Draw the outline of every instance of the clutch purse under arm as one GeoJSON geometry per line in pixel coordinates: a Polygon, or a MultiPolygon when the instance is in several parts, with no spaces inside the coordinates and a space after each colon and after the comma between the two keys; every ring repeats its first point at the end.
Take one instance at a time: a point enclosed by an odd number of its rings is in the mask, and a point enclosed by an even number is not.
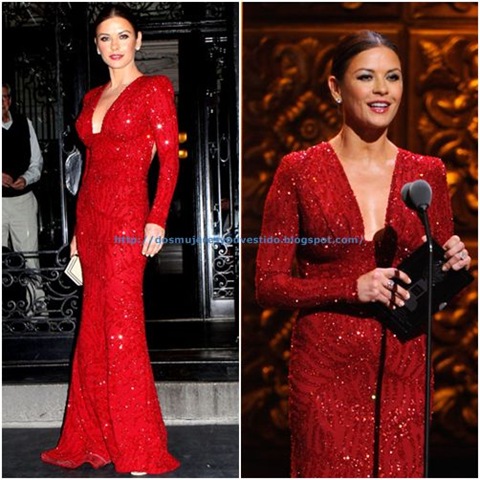
{"type": "Polygon", "coordinates": [[[71,258],[64,271],[67,276],[78,286],[83,286],[83,278],[80,260],[78,254],[74,254],[71,258]]]}

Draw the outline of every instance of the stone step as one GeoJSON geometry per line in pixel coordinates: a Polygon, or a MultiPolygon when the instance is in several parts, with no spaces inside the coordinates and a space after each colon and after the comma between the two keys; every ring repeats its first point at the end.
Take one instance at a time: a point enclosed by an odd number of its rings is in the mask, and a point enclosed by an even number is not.
{"type": "MultiPolygon", "coordinates": [[[[168,425],[239,424],[239,389],[238,382],[163,382],[156,384],[158,394],[161,404],[165,423],[168,425]]],[[[2,419],[4,428],[55,428],[61,426],[65,407],[68,387],[68,383],[56,383],[52,384],[24,384],[2,385],[2,419]]]]}

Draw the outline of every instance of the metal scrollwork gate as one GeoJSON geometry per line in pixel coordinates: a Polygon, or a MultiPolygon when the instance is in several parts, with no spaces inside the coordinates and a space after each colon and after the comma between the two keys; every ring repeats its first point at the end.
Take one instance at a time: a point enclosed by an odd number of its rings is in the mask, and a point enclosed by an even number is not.
{"type": "MultiPolygon", "coordinates": [[[[144,47],[138,58],[146,74],[166,73],[174,79],[180,130],[185,132],[185,159],[181,159],[181,184],[173,203],[169,220],[172,235],[193,235],[215,240],[193,246],[165,246],[160,259],[153,259],[147,268],[146,315],[153,331],[162,321],[191,322],[197,326],[207,322],[228,324],[229,338],[237,338],[238,256],[238,163],[237,56],[238,28],[237,9],[225,3],[184,3],[132,2],[126,4],[135,12],[143,33],[144,47]],[[178,286],[192,294],[183,305],[174,305],[169,292],[178,286]],[[158,302],[158,289],[163,289],[163,301],[172,303],[161,311],[161,318],[149,303],[158,302]]],[[[107,70],[95,53],[90,24],[104,3],[47,2],[43,3],[3,2],[2,7],[4,50],[3,79],[13,85],[15,109],[31,119],[38,137],[44,161],[42,177],[33,190],[39,203],[39,252],[15,252],[4,248],[2,260],[4,366],[66,363],[71,355],[81,304],[81,289],[73,284],[63,272],[69,256],[68,244],[75,218],[75,197],[65,187],[65,161],[76,146],[83,151],[74,129],[84,93],[90,88],[106,81],[107,70]],[[40,268],[31,268],[31,258],[39,260],[40,268]],[[41,290],[44,296],[39,298],[35,291],[41,290]]]]}

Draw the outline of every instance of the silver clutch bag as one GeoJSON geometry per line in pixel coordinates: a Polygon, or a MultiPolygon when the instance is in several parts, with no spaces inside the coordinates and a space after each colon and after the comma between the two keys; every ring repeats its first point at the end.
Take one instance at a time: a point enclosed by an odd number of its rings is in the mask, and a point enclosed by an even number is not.
{"type": "Polygon", "coordinates": [[[83,285],[83,279],[81,265],[80,260],[78,255],[73,255],[71,258],[64,271],[65,273],[76,285],[81,286],[83,285]]]}
{"type": "Polygon", "coordinates": [[[82,170],[82,156],[80,152],[76,146],[74,146],[73,150],[68,156],[65,163],[65,174],[66,186],[72,195],[76,195],[78,191],[82,170]]]}

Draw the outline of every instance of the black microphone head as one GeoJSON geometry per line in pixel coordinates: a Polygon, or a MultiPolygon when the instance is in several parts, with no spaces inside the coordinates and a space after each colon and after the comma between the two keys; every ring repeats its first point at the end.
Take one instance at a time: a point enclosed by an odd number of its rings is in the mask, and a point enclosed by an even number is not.
{"type": "Polygon", "coordinates": [[[410,185],[409,190],[409,198],[415,209],[425,209],[429,207],[431,202],[432,196],[432,190],[428,182],[424,180],[417,180],[410,185]]]}

